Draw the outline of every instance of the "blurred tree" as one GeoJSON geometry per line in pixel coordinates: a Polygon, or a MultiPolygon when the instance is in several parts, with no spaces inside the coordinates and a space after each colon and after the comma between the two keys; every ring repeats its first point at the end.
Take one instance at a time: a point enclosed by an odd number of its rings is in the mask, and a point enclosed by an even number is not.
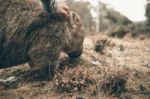
{"type": "Polygon", "coordinates": [[[99,17],[99,30],[102,32],[109,30],[112,26],[121,26],[119,25],[129,26],[129,28],[132,27],[133,23],[125,16],[111,8],[108,7],[107,4],[105,4],[101,2],[99,2],[99,6],[95,6],[93,8],[90,3],[82,0],[66,0],[66,1],[70,8],[70,10],[77,12],[81,18],[84,24],[87,29],[87,30],[92,31],[96,31],[96,20],[97,20],[96,18],[92,16],[91,12],[93,9],[96,13],[98,8],[99,12],[100,10],[99,17]]]}
{"type": "Polygon", "coordinates": [[[125,16],[113,9],[108,7],[108,5],[101,2],[100,3],[100,10],[99,8],[100,12],[100,18],[99,16],[100,20],[100,31],[106,31],[113,26],[121,26],[119,25],[127,26],[131,26],[132,22],[131,20],[130,20],[125,16]]]}
{"type": "Polygon", "coordinates": [[[150,0],[147,0],[146,8],[145,13],[146,18],[147,16],[147,20],[146,25],[147,25],[146,30],[149,31],[150,31],[150,0]]]}

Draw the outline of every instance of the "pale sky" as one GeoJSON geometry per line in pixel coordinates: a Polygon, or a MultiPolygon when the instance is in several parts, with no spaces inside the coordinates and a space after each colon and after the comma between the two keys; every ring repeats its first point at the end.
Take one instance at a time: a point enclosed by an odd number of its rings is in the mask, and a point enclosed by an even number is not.
{"type": "MultiPolygon", "coordinates": [[[[141,21],[145,20],[145,15],[144,17],[145,13],[145,8],[146,0],[99,0],[105,3],[110,5],[111,7],[120,12],[129,18],[130,20],[135,21],[141,21]]],[[[98,0],[87,0],[90,1],[94,6],[98,4],[98,0]]]]}

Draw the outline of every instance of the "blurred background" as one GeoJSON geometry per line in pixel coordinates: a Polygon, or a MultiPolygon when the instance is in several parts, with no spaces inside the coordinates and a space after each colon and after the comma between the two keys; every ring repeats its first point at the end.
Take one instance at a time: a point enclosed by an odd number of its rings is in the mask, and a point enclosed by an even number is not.
{"type": "Polygon", "coordinates": [[[78,13],[80,16],[88,32],[88,33],[92,34],[99,33],[104,33],[109,35],[110,36],[124,37],[126,34],[130,34],[135,37],[141,34],[145,34],[149,36],[150,34],[150,26],[149,28],[150,22],[150,1],[148,0],[66,0],[66,1],[70,7],[70,9],[78,13]]]}

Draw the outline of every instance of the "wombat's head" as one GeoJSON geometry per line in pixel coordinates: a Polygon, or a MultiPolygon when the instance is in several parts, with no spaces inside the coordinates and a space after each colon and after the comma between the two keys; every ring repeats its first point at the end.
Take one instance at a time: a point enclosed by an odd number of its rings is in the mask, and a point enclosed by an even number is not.
{"type": "Polygon", "coordinates": [[[69,44],[65,49],[65,51],[68,55],[70,58],[76,58],[80,56],[82,54],[83,50],[83,43],[85,35],[85,30],[80,18],[75,12],[70,12],[69,19],[69,27],[68,25],[69,29],[70,37],[69,44]]]}

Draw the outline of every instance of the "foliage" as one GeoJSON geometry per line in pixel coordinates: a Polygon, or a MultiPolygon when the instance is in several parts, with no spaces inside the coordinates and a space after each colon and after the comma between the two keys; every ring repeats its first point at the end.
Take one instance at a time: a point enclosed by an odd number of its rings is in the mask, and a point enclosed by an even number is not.
{"type": "Polygon", "coordinates": [[[148,0],[146,6],[145,15],[147,18],[146,26],[147,24],[146,30],[149,31],[150,31],[150,27],[149,29],[150,25],[150,4],[149,0],[148,0]]]}
{"type": "Polygon", "coordinates": [[[100,5],[101,5],[100,10],[100,14],[101,12],[100,17],[100,31],[106,31],[111,28],[111,27],[115,25],[116,26],[121,26],[119,25],[128,26],[132,24],[133,24],[131,20],[128,19],[128,18],[117,11],[113,9],[108,7],[109,6],[101,2],[100,5]]]}

